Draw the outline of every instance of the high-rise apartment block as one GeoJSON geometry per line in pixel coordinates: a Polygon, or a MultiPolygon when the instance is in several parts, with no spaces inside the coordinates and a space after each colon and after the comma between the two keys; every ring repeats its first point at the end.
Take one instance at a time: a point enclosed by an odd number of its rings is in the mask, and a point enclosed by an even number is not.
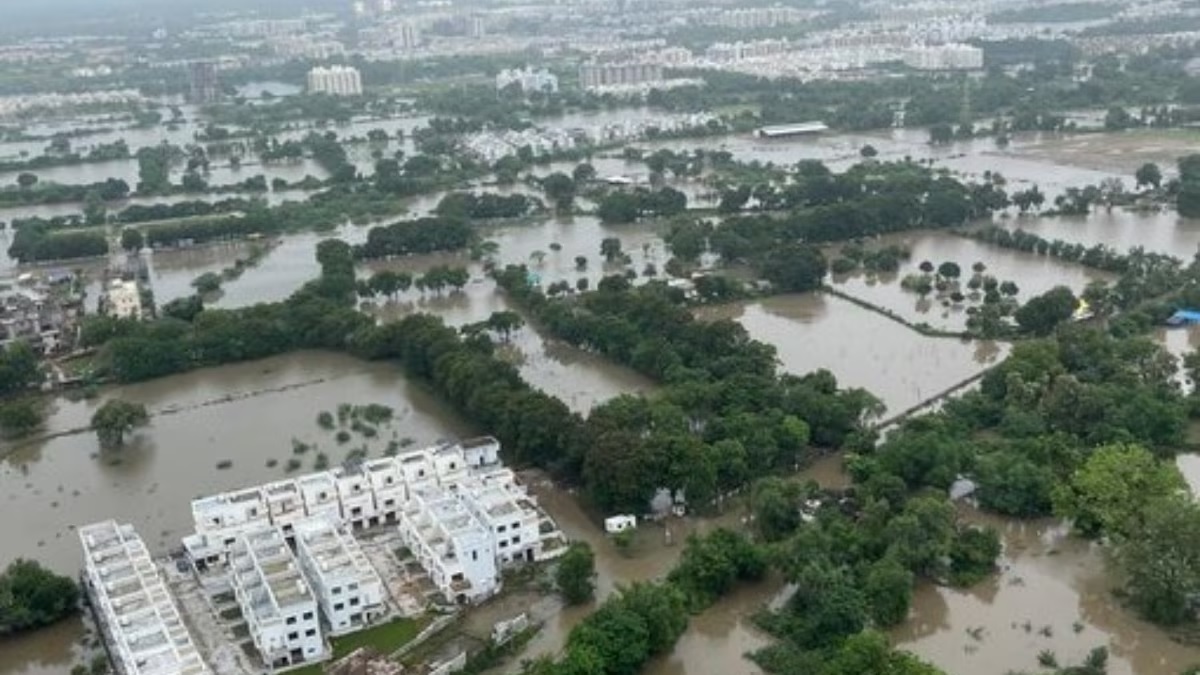
{"type": "Polygon", "coordinates": [[[218,100],[219,94],[215,63],[208,61],[196,61],[189,64],[189,86],[188,99],[191,103],[203,105],[212,103],[218,100]]]}
{"type": "Polygon", "coordinates": [[[652,83],[661,82],[663,78],[663,70],[661,65],[650,63],[586,63],[579,66],[579,77],[580,85],[586,89],[609,87],[631,86],[652,83]]]}
{"type": "Polygon", "coordinates": [[[310,93],[322,93],[337,96],[360,96],[363,92],[361,76],[358,70],[352,67],[344,66],[333,66],[329,67],[317,67],[310,70],[307,76],[307,88],[310,93]]]}

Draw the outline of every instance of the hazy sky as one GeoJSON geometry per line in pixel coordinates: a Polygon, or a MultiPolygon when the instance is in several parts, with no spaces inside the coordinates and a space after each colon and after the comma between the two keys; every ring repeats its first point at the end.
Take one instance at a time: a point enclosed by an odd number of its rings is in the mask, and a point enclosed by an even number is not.
{"type": "Polygon", "coordinates": [[[349,7],[350,0],[0,0],[0,32],[35,32],[39,29],[54,33],[60,33],[82,24],[95,26],[108,25],[117,30],[143,26],[156,21],[167,21],[174,24],[180,23],[196,12],[241,10],[256,10],[269,15],[295,15],[304,9],[325,10],[349,7]]]}

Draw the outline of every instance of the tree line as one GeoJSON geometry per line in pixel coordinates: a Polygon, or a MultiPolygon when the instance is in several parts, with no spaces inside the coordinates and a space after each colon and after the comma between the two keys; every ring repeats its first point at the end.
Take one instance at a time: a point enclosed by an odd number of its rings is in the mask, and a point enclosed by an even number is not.
{"type": "Polygon", "coordinates": [[[604,278],[596,291],[569,299],[551,299],[532,284],[524,267],[510,266],[496,274],[498,284],[533,315],[543,328],[569,344],[600,353],[666,385],[656,397],[622,396],[594,408],[583,425],[587,445],[555,459],[569,467],[567,473],[580,475],[590,497],[605,510],[640,512],[659,487],[685,491],[689,502],[700,508],[720,495],[737,489],[755,477],[804,463],[811,454],[810,445],[837,448],[860,431],[860,422],[877,409],[878,401],[864,390],[841,390],[832,374],[822,370],[802,377],[777,374],[775,349],[749,338],[741,324],[729,320],[705,322],[694,319],[682,293],[656,282],[634,290],[623,276],[604,278]]]}

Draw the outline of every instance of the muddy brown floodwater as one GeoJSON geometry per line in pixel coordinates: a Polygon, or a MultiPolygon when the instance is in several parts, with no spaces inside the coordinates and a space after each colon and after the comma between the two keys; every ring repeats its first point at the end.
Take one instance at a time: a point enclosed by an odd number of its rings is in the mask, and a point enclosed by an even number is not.
{"type": "Polygon", "coordinates": [[[1106,570],[1103,552],[1095,545],[1070,535],[1066,526],[1056,521],[1019,522],[967,511],[966,518],[998,528],[1005,542],[1000,574],[966,590],[921,585],[916,592],[909,621],[890,632],[896,646],[914,652],[952,674],[1002,675],[1013,670],[1037,670],[1037,653],[1047,649],[1055,654],[1060,664],[1079,664],[1091,649],[1101,646],[1109,648],[1109,675],[1176,675],[1187,667],[1200,663],[1200,648],[1181,645],[1171,640],[1164,631],[1142,620],[1118,602],[1112,592],[1116,582],[1106,570]]]}
{"type": "Polygon", "coordinates": [[[897,244],[910,248],[911,258],[901,263],[900,271],[894,274],[875,275],[857,274],[846,277],[833,276],[833,283],[839,290],[889,310],[915,323],[925,322],[938,329],[962,330],[966,324],[968,304],[948,307],[932,295],[925,298],[901,288],[901,279],[910,274],[920,274],[919,265],[928,260],[936,267],[945,262],[955,262],[961,267],[963,284],[972,276],[972,265],[981,261],[986,267],[985,273],[1003,281],[1014,281],[1019,287],[1018,300],[1023,301],[1059,285],[1069,286],[1077,294],[1092,280],[1111,280],[1111,275],[1078,265],[1067,264],[1047,257],[989,245],[960,236],[935,231],[894,235],[880,238],[877,245],[897,244]]]}
{"type": "Polygon", "coordinates": [[[774,296],[765,300],[702,309],[700,316],[711,318],[731,318],[741,323],[753,338],[775,346],[785,371],[801,375],[824,367],[836,375],[841,386],[865,388],[880,398],[891,413],[902,411],[963,381],[1002,359],[1008,353],[1007,345],[994,342],[925,337],[901,324],[838,297],[825,294],[774,296]]]}
{"type": "MultiPolygon", "coordinates": [[[[570,539],[589,543],[595,555],[597,578],[595,602],[576,607],[564,607],[556,595],[531,592],[510,594],[468,613],[465,631],[475,636],[488,636],[493,622],[527,612],[532,619],[543,622],[541,629],[518,656],[496,671],[518,673],[521,660],[560,653],[571,629],[620,586],[634,582],[663,579],[677,561],[688,533],[704,533],[719,527],[742,528],[742,508],[731,506],[726,513],[713,519],[671,519],[668,525],[642,523],[629,553],[620,553],[599,525],[597,515],[586,512],[576,495],[534,475],[526,475],[532,490],[570,539]],[[668,542],[665,530],[672,532],[668,542]]],[[[691,618],[688,628],[670,653],[649,663],[643,671],[648,675],[721,675],[762,672],[743,655],[769,644],[769,637],[752,625],[751,617],[783,593],[782,580],[772,577],[757,584],[740,586],[702,613],[691,618]]],[[[838,456],[821,457],[796,476],[830,487],[844,486],[847,481],[838,456]]]]}
{"type": "Polygon", "coordinates": [[[1135,247],[1143,247],[1146,251],[1175,256],[1189,263],[1200,245],[1200,219],[1181,218],[1175,211],[1139,212],[1116,209],[1110,212],[1098,210],[1087,216],[1037,217],[1019,217],[996,221],[1008,229],[1022,229],[1050,240],[1058,239],[1087,246],[1103,244],[1123,253],[1135,247]]]}

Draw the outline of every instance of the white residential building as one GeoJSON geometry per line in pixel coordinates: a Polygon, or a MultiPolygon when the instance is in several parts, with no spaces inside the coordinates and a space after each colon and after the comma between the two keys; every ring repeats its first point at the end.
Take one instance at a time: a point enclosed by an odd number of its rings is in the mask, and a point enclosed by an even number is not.
{"type": "Polygon", "coordinates": [[[315,594],[330,634],[338,634],[359,630],[383,617],[387,612],[384,584],[356,541],[345,527],[323,518],[312,518],[297,524],[295,531],[296,552],[302,570],[315,594]]]}
{"type": "Polygon", "coordinates": [[[323,93],[335,96],[360,96],[363,92],[363,87],[359,71],[353,67],[343,66],[333,66],[329,67],[316,67],[310,70],[307,76],[307,89],[309,93],[323,93]]]}
{"type": "Polygon", "coordinates": [[[512,489],[513,484],[505,481],[502,474],[495,474],[496,482],[491,484],[480,482],[469,487],[461,494],[461,500],[466,507],[483,525],[492,539],[497,560],[501,566],[522,562],[533,562],[542,558],[542,545],[539,530],[540,518],[535,506],[526,496],[512,489]]]}
{"type": "Polygon", "coordinates": [[[496,89],[501,90],[515,83],[524,93],[534,92],[555,93],[559,90],[559,81],[557,76],[544,69],[534,70],[528,66],[522,69],[503,69],[496,76],[496,89]]]}
{"type": "Polygon", "coordinates": [[[953,43],[933,46],[920,46],[911,48],[905,52],[904,60],[907,65],[918,70],[977,70],[983,68],[983,51],[979,48],[964,44],[953,43]]]}
{"type": "Polygon", "coordinates": [[[206,675],[212,673],[200,656],[163,580],[160,576],[143,541],[129,524],[119,525],[114,521],[108,520],[79,528],[79,535],[84,551],[85,587],[118,674],[124,675],[206,675]]]}
{"type": "Polygon", "coordinates": [[[475,601],[492,594],[499,586],[497,570],[500,566],[552,558],[565,550],[563,534],[499,458],[500,445],[494,438],[487,437],[456,443],[444,443],[395,456],[364,461],[316,473],[198,499],[192,502],[195,533],[184,538],[184,547],[199,570],[217,566],[229,557],[242,536],[268,528],[279,531],[283,539],[300,547],[299,532],[310,519],[321,519],[351,531],[399,523],[402,536],[448,598],[475,601]]]}
{"type": "Polygon", "coordinates": [[[128,281],[114,280],[110,285],[107,292],[107,306],[110,314],[117,318],[142,319],[142,311],[141,295],[136,281],[128,281]]]}
{"type": "Polygon", "coordinates": [[[480,602],[494,595],[500,587],[494,540],[490,531],[460,499],[438,490],[415,491],[401,516],[399,531],[403,541],[430,576],[431,580],[447,599],[463,604],[480,602]]]}
{"type": "Polygon", "coordinates": [[[272,669],[321,660],[328,655],[319,622],[317,601],[281,531],[278,527],[270,526],[239,535],[230,552],[230,574],[234,593],[248,627],[250,635],[266,667],[272,669]]]}

